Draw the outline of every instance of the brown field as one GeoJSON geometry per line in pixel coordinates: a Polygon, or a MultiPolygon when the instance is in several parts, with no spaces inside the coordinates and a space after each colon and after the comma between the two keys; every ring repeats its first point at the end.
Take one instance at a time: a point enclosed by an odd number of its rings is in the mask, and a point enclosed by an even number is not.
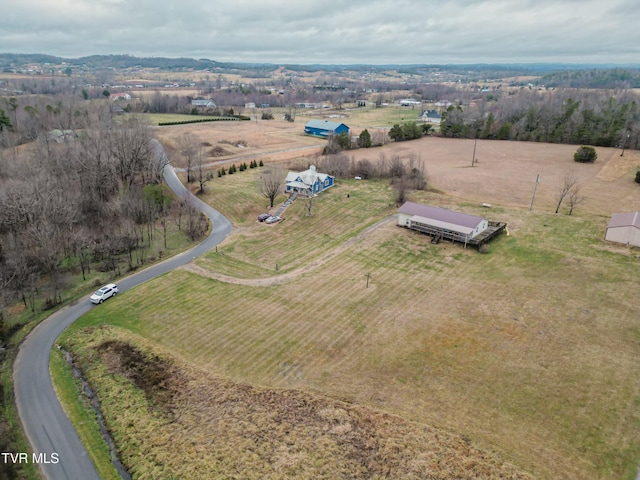
{"type": "MultiPolygon", "coordinates": [[[[639,152],[597,148],[599,158],[593,166],[574,163],[575,146],[483,141],[477,142],[477,166],[470,167],[474,141],[426,138],[416,141],[347,153],[354,158],[415,157],[425,162],[431,190],[410,193],[413,200],[486,216],[509,223],[509,233],[493,242],[487,255],[452,244],[431,245],[427,239],[386,222],[367,228],[394,212],[389,182],[338,180],[335,188],[318,197],[312,217],[307,217],[299,200],[286,210],[287,221],[269,228],[252,220],[265,204],[255,192],[255,170],[212,180],[206,199],[230,217],[237,228],[221,247],[224,255],[213,253],[197,261],[195,268],[175,272],[148,283],[91,312],[76,328],[89,324],[115,324],[145,338],[150,344],[197,368],[231,381],[225,388],[247,384],[272,392],[302,391],[313,401],[335,399],[461,436],[484,452],[545,479],[633,478],[639,456],[640,380],[637,370],[640,307],[637,250],[601,241],[610,213],[639,209],[640,189],[632,180],[640,158],[639,152]],[[563,175],[572,170],[579,176],[585,197],[572,216],[555,213],[555,196],[563,175]],[[537,173],[541,176],[532,213],[529,206],[537,173]],[[272,269],[276,261],[282,261],[282,272],[272,269]]],[[[170,145],[185,130],[212,144],[241,139],[266,161],[291,161],[301,154],[293,148],[323,143],[300,135],[301,123],[243,123],[157,128],[157,136],[170,145]]],[[[249,412],[255,423],[277,429],[283,413],[277,400],[273,409],[260,410],[260,401],[250,396],[230,410],[212,412],[207,421],[235,422],[234,411],[249,412]],[[269,415],[274,423],[260,423],[269,415]]],[[[195,415],[204,406],[184,400],[179,406],[185,416],[195,415]]],[[[490,478],[500,470],[485,474],[481,468],[468,476],[451,474],[450,478],[490,478]]],[[[289,462],[307,458],[305,452],[284,451],[289,462]]],[[[295,424],[301,439],[318,426],[295,424]]],[[[123,423],[123,443],[139,447],[123,423]]],[[[161,428],[160,421],[154,435],[171,435],[161,428]]],[[[229,440],[243,446],[244,434],[229,440]]],[[[292,477],[305,478],[309,471],[297,471],[292,477]]],[[[213,378],[208,388],[225,382],[213,378]]],[[[260,453],[273,446],[259,443],[260,453]]],[[[136,338],[111,334],[135,343],[136,338]]],[[[272,468],[280,457],[270,455],[272,468]]],[[[116,400],[112,414],[122,406],[116,400]]]]}
{"type": "MultiPolygon", "coordinates": [[[[213,147],[220,146],[230,154],[223,157],[208,158],[210,162],[220,162],[233,158],[261,157],[265,163],[293,159],[309,155],[319,154],[326,142],[320,139],[303,135],[303,123],[292,123],[280,120],[269,121],[215,122],[217,125],[203,124],[163,127],[156,127],[153,134],[170,150],[176,150],[180,137],[186,133],[192,135],[202,143],[207,143],[211,145],[205,147],[205,152],[209,152],[213,147]],[[246,147],[241,148],[235,145],[240,141],[246,142],[246,147]]],[[[184,163],[179,155],[174,155],[172,162],[176,167],[185,167],[184,163]]]]}
{"type": "MultiPolygon", "coordinates": [[[[471,167],[474,145],[474,140],[426,137],[419,140],[386,145],[380,148],[354,150],[346,153],[352,158],[376,160],[383,156],[388,159],[395,155],[405,158],[413,157],[424,161],[432,188],[444,193],[443,202],[480,204],[485,203],[506,206],[529,208],[537,174],[541,174],[532,211],[554,211],[558,192],[565,174],[574,171],[583,187],[582,193],[586,200],[576,208],[598,215],[609,216],[614,212],[630,211],[640,208],[640,191],[633,182],[636,168],[640,165],[640,152],[627,150],[620,158],[620,149],[597,147],[598,159],[594,164],[578,164],[572,160],[577,146],[537,143],[479,140],[476,146],[476,166],[471,167]]],[[[292,123],[279,120],[267,121],[189,125],[178,127],[158,127],[154,134],[166,145],[175,148],[180,135],[187,132],[214,146],[222,142],[243,140],[247,142],[247,148],[224,146],[232,155],[210,161],[227,160],[234,157],[259,156],[266,162],[284,161],[318,154],[326,141],[302,135],[305,119],[292,123]]],[[[366,126],[356,110],[349,119],[340,119],[357,131],[366,126]]],[[[183,166],[179,156],[174,156],[175,166],[183,166]]]]}

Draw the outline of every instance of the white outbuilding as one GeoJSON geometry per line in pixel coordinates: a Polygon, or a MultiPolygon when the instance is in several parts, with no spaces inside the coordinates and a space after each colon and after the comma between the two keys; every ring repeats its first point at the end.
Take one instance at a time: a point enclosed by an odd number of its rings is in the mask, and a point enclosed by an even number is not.
{"type": "Polygon", "coordinates": [[[620,213],[612,215],[612,216],[606,230],[605,240],[634,246],[640,247],[640,212],[630,212],[628,213],[620,213]]]}
{"type": "Polygon", "coordinates": [[[422,232],[431,235],[435,238],[446,239],[463,243],[467,245],[470,241],[487,230],[489,225],[488,220],[478,216],[453,211],[437,207],[409,202],[405,202],[398,211],[398,225],[422,232]]]}

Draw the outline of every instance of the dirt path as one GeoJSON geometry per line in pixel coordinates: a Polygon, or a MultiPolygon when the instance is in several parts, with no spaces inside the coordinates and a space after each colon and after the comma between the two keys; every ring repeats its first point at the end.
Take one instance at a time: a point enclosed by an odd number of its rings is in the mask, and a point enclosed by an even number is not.
{"type": "Polygon", "coordinates": [[[179,267],[179,269],[188,271],[198,275],[227,283],[250,286],[257,286],[264,287],[273,285],[277,285],[289,282],[324,265],[348,249],[357,244],[369,234],[376,229],[389,223],[397,221],[396,215],[392,215],[368,227],[357,235],[344,242],[344,243],[330,250],[317,259],[299,268],[280,275],[264,278],[256,278],[246,279],[233,277],[217,273],[191,263],[179,267]]]}

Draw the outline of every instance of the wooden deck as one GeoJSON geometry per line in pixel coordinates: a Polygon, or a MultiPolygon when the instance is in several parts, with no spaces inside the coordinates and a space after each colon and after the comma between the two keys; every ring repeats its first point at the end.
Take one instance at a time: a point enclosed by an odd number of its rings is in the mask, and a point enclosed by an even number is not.
{"type": "Polygon", "coordinates": [[[507,224],[503,222],[495,222],[489,221],[487,229],[471,239],[467,240],[464,235],[444,230],[434,227],[413,225],[409,227],[403,227],[428,235],[432,236],[432,243],[436,244],[442,241],[446,240],[463,244],[466,246],[470,246],[479,247],[483,244],[488,242],[503,232],[506,228],[507,224]]]}
{"type": "Polygon", "coordinates": [[[489,221],[488,228],[467,242],[468,245],[479,246],[491,240],[502,233],[506,228],[507,224],[503,222],[495,222],[489,221]]]}

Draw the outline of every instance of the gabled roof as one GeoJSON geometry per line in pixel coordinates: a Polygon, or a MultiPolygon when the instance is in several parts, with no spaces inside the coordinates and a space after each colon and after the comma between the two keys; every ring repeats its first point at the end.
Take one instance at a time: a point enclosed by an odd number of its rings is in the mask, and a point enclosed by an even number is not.
{"type": "Polygon", "coordinates": [[[315,166],[312,165],[311,168],[302,172],[290,172],[288,173],[285,181],[287,185],[294,187],[301,187],[299,179],[301,180],[302,184],[308,187],[312,186],[317,180],[324,182],[329,175],[328,174],[320,173],[316,171],[315,166]]]}
{"type": "Polygon", "coordinates": [[[627,213],[620,213],[612,215],[612,216],[608,225],[607,228],[625,227],[630,226],[640,229],[640,212],[631,212],[627,213]]]}
{"type": "Polygon", "coordinates": [[[324,130],[334,131],[342,125],[348,128],[344,123],[333,122],[325,120],[310,120],[305,124],[305,128],[314,128],[324,130]]]}
{"type": "Polygon", "coordinates": [[[424,117],[431,118],[437,118],[441,119],[442,117],[443,116],[436,111],[434,110],[429,110],[422,113],[423,118],[424,117]]]}
{"type": "Polygon", "coordinates": [[[191,105],[196,106],[202,106],[215,105],[215,103],[210,99],[195,99],[191,101],[191,105]]]}
{"type": "Polygon", "coordinates": [[[455,225],[463,227],[473,230],[484,220],[482,217],[449,210],[437,207],[409,202],[405,202],[398,210],[399,213],[420,217],[426,220],[433,220],[435,226],[443,227],[443,223],[451,225],[455,225]]]}

